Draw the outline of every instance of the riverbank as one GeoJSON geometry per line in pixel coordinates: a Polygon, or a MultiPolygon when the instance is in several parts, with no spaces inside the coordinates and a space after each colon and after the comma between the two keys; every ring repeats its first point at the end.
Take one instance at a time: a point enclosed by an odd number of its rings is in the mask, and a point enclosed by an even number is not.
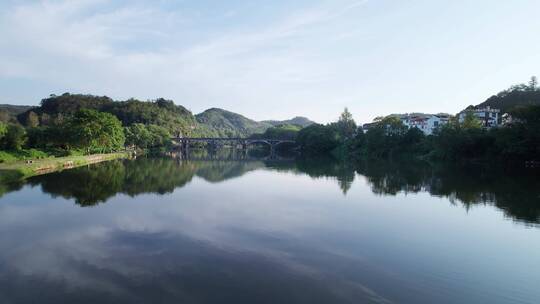
{"type": "Polygon", "coordinates": [[[117,152],[119,153],[97,154],[82,156],[53,157],[44,159],[28,160],[24,161],[24,160],[0,164],[0,182],[6,183],[18,181],[29,177],[82,166],[116,159],[129,157],[130,152],[117,152]]]}

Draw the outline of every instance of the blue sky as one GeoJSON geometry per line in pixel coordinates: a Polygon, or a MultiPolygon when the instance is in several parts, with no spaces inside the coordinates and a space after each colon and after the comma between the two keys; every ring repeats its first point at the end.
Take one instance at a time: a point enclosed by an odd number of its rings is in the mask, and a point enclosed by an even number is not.
{"type": "Polygon", "coordinates": [[[3,0],[0,4],[0,103],[35,104],[48,95],[66,92],[107,95],[116,99],[137,98],[142,99],[169,98],[196,113],[210,107],[221,107],[257,119],[284,119],[300,114],[324,123],[336,119],[343,108],[348,107],[358,122],[367,122],[379,115],[400,112],[456,112],[470,104],[480,103],[491,95],[513,84],[527,81],[531,75],[540,75],[540,0],[497,1],[489,0],[421,1],[354,0],[310,1],[185,1],[157,0],[153,1],[67,0],[39,1],[3,0]]]}

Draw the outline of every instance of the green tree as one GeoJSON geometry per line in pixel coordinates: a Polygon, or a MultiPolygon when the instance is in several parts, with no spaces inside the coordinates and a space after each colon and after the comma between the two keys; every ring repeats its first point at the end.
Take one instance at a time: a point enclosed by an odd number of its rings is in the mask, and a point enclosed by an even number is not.
{"type": "Polygon", "coordinates": [[[159,126],[151,124],[146,126],[148,131],[149,132],[151,137],[150,146],[153,147],[166,147],[170,145],[171,143],[171,136],[169,132],[166,128],[159,126]]]}
{"type": "Polygon", "coordinates": [[[125,141],[124,131],[120,122],[113,114],[99,112],[94,110],[83,109],[76,113],[68,123],[67,126],[71,135],[70,139],[74,146],[79,148],[84,149],[88,152],[110,152],[123,148],[125,141]]]}
{"type": "Polygon", "coordinates": [[[383,158],[390,157],[401,148],[400,145],[408,130],[408,128],[403,124],[399,118],[392,116],[384,118],[378,122],[365,133],[365,153],[370,156],[383,158]]]}
{"type": "Polygon", "coordinates": [[[535,91],[537,89],[538,81],[536,76],[532,76],[529,82],[529,88],[531,91],[535,91]]]}
{"type": "Polygon", "coordinates": [[[340,117],[337,123],[337,127],[340,134],[343,138],[344,139],[351,139],[355,134],[357,130],[357,126],[352,116],[352,115],[346,107],[340,116],[340,117]]]}
{"type": "Polygon", "coordinates": [[[144,124],[138,123],[137,123],[125,128],[126,141],[126,145],[133,145],[140,148],[148,148],[151,144],[152,136],[144,124]]]}
{"type": "Polygon", "coordinates": [[[26,133],[24,128],[18,125],[11,124],[7,126],[7,131],[4,136],[2,140],[2,145],[4,149],[11,150],[21,150],[22,146],[26,143],[26,133]]]}
{"type": "Polygon", "coordinates": [[[462,123],[461,124],[462,128],[467,129],[478,129],[482,127],[482,122],[476,117],[472,111],[467,111],[464,118],[462,123]]]}
{"type": "Polygon", "coordinates": [[[337,148],[340,143],[340,136],[336,128],[330,125],[313,124],[299,131],[297,138],[297,142],[305,153],[312,154],[321,154],[328,153],[334,149],[337,148]]]}
{"type": "Polygon", "coordinates": [[[8,129],[6,124],[2,122],[0,122],[0,143],[4,137],[7,133],[8,129]]]}
{"type": "Polygon", "coordinates": [[[126,145],[134,145],[140,148],[165,147],[171,145],[171,136],[169,132],[166,128],[155,125],[147,125],[136,123],[129,127],[125,128],[126,140],[126,145]]]}

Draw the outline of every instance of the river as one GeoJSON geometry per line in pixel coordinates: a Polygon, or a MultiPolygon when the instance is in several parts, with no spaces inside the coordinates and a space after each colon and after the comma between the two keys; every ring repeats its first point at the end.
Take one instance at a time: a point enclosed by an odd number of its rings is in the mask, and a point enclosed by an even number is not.
{"type": "Polygon", "coordinates": [[[180,159],[161,157],[113,161],[31,178],[25,182],[0,186],[0,303],[375,303],[540,303],[540,177],[534,172],[509,172],[487,168],[434,166],[418,163],[367,162],[353,165],[324,159],[309,160],[219,159],[180,159]]]}

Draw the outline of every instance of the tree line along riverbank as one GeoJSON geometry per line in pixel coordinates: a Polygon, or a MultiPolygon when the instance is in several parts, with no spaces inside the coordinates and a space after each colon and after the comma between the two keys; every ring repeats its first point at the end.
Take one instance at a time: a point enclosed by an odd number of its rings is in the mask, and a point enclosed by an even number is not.
{"type": "MultiPolygon", "coordinates": [[[[485,103],[502,108],[513,117],[512,123],[503,127],[487,128],[473,115],[468,115],[462,120],[452,116],[448,123],[439,127],[431,134],[427,135],[417,128],[404,125],[394,114],[376,120],[367,131],[357,125],[349,111],[345,110],[336,122],[321,125],[307,121],[305,125],[291,124],[277,124],[263,131],[258,127],[249,130],[261,130],[246,136],[257,138],[284,139],[295,140],[304,155],[333,155],[339,158],[371,158],[386,159],[404,156],[425,159],[447,161],[495,161],[499,163],[511,163],[516,162],[534,164],[540,160],[540,90],[535,82],[514,86],[491,97],[485,103]]],[[[60,96],[52,96],[42,100],[41,105],[7,117],[0,115],[0,163],[7,167],[24,164],[23,169],[33,168],[32,164],[47,163],[53,158],[72,157],[74,162],[89,155],[97,154],[101,155],[129,149],[168,149],[172,146],[171,138],[180,136],[197,137],[213,137],[205,128],[212,126],[216,128],[223,123],[229,127],[237,128],[226,123],[238,119],[238,114],[213,109],[212,114],[198,120],[185,108],[163,99],[145,102],[136,100],[114,101],[110,98],[88,95],[74,95],[66,93],[60,96]],[[20,160],[31,160],[30,165],[20,160]]]]}

